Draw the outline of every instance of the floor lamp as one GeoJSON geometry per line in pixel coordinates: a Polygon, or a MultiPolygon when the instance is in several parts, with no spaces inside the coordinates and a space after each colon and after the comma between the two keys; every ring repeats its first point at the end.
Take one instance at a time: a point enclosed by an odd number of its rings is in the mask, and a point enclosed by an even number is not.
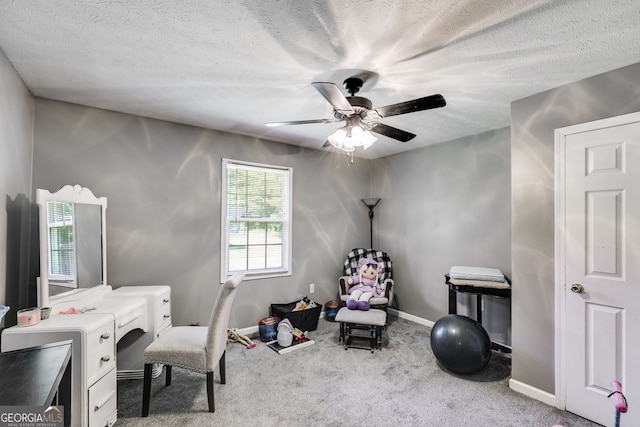
{"type": "Polygon", "coordinates": [[[373,234],[372,236],[373,230],[372,226],[374,215],[374,209],[380,201],[382,199],[378,198],[363,198],[361,200],[369,210],[368,214],[370,221],[370,249],[373,249],[373,234]]]}

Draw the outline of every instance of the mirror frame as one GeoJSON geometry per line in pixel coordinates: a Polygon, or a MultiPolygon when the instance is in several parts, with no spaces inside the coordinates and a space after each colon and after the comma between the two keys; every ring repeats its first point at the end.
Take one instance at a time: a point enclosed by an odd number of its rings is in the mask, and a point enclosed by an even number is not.
{"type": "Polygon", "coordinates": [[[106,247],[106,219],[107,197],[94,197],[90,189],[77,185],[65,185],[59,191],[52,193],[44,189],[36,189],[36,202],[39,207],[40,275],[38,287],[38,301],[39,307],[48,307],[59,303],[78,299],[80,294],[95,288],[106,287],[107,280],[106,247]],[[48,201],[54,201],[101,206],[102,266],[102,284],[89,288],[82,288],[71,292],[49,297],[49,256],[48,251],[49,245],[47,215],[48,201]]]}

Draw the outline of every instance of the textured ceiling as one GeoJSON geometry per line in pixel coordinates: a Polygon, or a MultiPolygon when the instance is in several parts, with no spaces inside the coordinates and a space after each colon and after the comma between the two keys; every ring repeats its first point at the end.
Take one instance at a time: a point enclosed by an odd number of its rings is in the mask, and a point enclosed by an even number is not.
{"type": "Polygon", "coordinates": [[[393,0],[309,1],[287,0],[134,0],[128,1],[0,0],[0,47],[32,92],[36,96],[253,136],[319,149],[339,124],[315,124],[267,128],[264,122],[332,118],[332,108],[310,84],[315,81],[335,82],[340,88],[345,78],[364,72],[371,75],[360,92],[378,107],[438,93],[447,98],[447,107],[381,119],[385,123],[419,135],[413,141],[402,143],[383,136],[368,150],[357,149],[356,157],[375,158],[510,125],[510,102],[536,93],[640,61],[640,0],[393,0]]]}

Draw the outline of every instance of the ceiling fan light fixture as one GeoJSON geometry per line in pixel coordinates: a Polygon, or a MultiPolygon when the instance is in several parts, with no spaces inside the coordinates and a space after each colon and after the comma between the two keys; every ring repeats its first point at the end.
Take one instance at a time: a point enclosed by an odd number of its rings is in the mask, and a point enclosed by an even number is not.
{"type": "Polygon", "coordinates": [[[373,132],[404,143],[416,137],[415,134],[378,122],[378,119],[442,107],[446,105],[443,95],[437,94],[407,101],[375,108],[369,99],[355,95],[361,88],[364,82],[363,77],[369,73],[361,73],[360,75],[348,78],[343,82],[350,95],[347,99],[333,82],[313,82],[312,84],[316,89],[333,107],[334,119],[316,119],[266,123],[269,127],[318,123],[331,123],[345,121],[346,125],[334,132],[321,147],[330,145],[345,152],[353,159],[352,154],[356,147],[362,146],[365,150],[378,139],[370,133],[373,132]],[[376,121],[363,121],[363,119],[372,119],[376,121]]]}
{"type": "Polygon", "coordinates": [[[355,147],[351,143],[350,139],[347,135],[346,127],[342,127],[337,129],[334,133],[330,135],[327,139],[330,144],[336,148],[342,150],[346,152],[353,152],[355,147]]]}
{"type": "Polygon", "coordinates": [[[346,126],[338,129],[331,135],[328,138],[329,143],[334,146],[334,147],[346,152],[353,152],[355,147],[362,146],[365,150],[372,145],[377,139],[373,134],[359,126],[354,126],[350,129],[346,126]]]}

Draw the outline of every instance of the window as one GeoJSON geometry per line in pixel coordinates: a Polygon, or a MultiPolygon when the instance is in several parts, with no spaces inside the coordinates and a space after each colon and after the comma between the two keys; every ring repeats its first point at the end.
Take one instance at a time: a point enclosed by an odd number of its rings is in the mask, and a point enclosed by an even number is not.
{"type": "Polygon", "coordinates": [[[72,203],[50,201],[48,204],[47,221],[49,232],[49,276],[51,280],[63,282],[75,282],[76,271],[75,266],[75,245],[73,221],[74,211],[72,203]]]}
{"type": "Polygon", "coordinates": [[[288,168],[223,159],[221,232],[222,238],[222,260],[221,277],[222,281],[236,272],[244,272],[246,279],[291,275],[291,205],[292,169],[288,168]]]}

